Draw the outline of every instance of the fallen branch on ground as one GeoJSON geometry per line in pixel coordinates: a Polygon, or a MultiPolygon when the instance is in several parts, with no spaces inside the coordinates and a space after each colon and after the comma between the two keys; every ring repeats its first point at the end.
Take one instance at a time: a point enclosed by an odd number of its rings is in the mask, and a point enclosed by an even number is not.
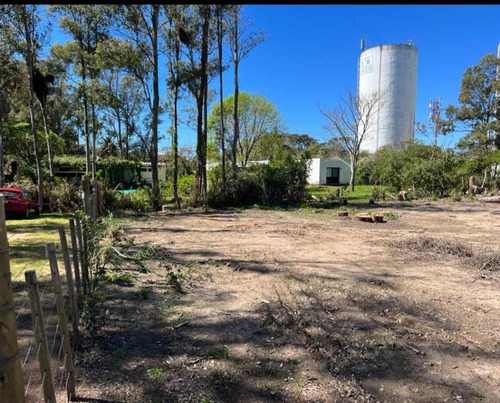
{"type": "Polygon", "coordinates": [[[477,201],[478,200],[482,202],[489,203],[500,203],[500,196],[492,196],[488,197],[477,197],[477,201]]]}

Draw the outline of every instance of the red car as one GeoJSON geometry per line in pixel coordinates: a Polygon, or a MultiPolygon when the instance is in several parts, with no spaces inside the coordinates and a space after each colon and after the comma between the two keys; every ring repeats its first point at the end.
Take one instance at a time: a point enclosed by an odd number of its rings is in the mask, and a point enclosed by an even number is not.
{"type": "Polygon", "coordinates": [[[25,218],[29,218],[31,213],[34,213],[35,215],[39,215],[39,208],[37,200],[35,200],[29,192],[21,188],[15,187],[2,187],[0,190],[0,195],[4,195],[4,202],[5,210],[6,214],[11,214],[25,218]]]}

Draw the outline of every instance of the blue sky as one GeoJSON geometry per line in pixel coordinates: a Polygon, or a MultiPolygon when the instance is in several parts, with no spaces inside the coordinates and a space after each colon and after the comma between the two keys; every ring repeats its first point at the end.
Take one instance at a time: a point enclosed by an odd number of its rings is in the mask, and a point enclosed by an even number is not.
{"type": "MultiPolygon", "coordinates": [[[[367,47],[392,43],[406,43],[410,40],[419,48],[417,86],[416,121],[427,122],[429,114],[428,104],[430,98],[442,97],[443,106],[457,102],[462,75],[467,67],[478,63],[486,53],[496,53],[497,45],[500,40],[500,6],[386,6],[292,5],[288,6],[253,5],[244,7],[244,12],[255,27],[266,31],[267,40],[252,51],[240,65],[240,90],[262,94],[274,103],[283,116],[289,132],[312,135],[322,142],[330,138],[323,128],[325,122],[317,106],[334,107],[340,96],[351,90],[356,91],[357,60],[360,52],[360,38],[365,38],[367,47]]],[[[180,129],[180,144],[195,146],[196,132],[183,125],[180,129]]],[[[233,71],[230,67],[224,74],[224,91],[226,96],[233,93],[233,71]]],[[[453,146],[462,133],[441,138],[440,145],[453,146]]],[[[54,23],[53,40],[65,41],[54,23]]],[[[160,143],[160,149],[170,144],[168,137],[160,143]]],[[[167,118],[161,128],[164,134],[169,123],[167,118]]],[[[211,84],[218,88],[218,79],[211,84]]],[[[164,85],[161,94],[165,94],[164,85]]]]}

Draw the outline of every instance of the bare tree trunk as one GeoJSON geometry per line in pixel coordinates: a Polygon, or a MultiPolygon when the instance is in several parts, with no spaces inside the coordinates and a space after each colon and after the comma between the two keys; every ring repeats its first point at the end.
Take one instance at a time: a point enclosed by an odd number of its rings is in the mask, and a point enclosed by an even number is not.
{"type": "Polygon", "coordinates": [[[121,124],[121,117],[119,111],[117,111],[118,129],[118,141],[120,156],[120,158],[123,158],[123,146],[121,124]]]}
{"type": "Polygon", "coordinates": [[[174,45],[175,49],[175,58],[176,68],[173,67],[172,62],[170,65],[171,73],[174,78],[174,132],[172,138],[172,151],[174,155],[174,176],[173,180],[174,194],[174,202],[177,208],[181,208],[181,204],[179,200],[179,190],[178,186],[179,170],[179,135],[178,131],[179,127],[177,106],[179,98],[179,89],[180,85],[178,68],[178,64],[181,57],[181,45],[178,37],[176,37],[174,45]]]}
{"type": "Polygon", "coordinates": [[[53,156],[51,147],[50,136],[47,123],[46,109],[44,104],[41,101],[40,104],[42,113],[42,117],[44,126],[44,129],[46,137],[48,154],[49,176],[49,180],[51,185],[55,184],[54,183],[53,162],[53,156]]]}
{"type": "Polygon", "coordinates": [[[233,143],[233,177],[236,178],[237,174],[237,146],[239,139],[239,120],[238,109],[239,87],[238,75],[239,63],[239,54],[238,31],[238,9],[236,6],[234,13],[234,33],[235,43],[234,45],[235,51],[233,55],[234,65],[234,125],[233,136],[234,134],[233,143]]]}
{"type": "Polygon", "coordinates": [[[218,5],[217,31],[218,33],[218,45],[219,67],[220,89],[220,120],[221,140],[222,162],[222,181],[224,200],[224,204],[226,197],[226,177],[225,154],[225,141],[224,118],[223,88],[223,70],[222,66],[223,52],[223,45],[222,16],[222,5],[218,5]]]}
{"type": "Polygon", "coordinates": [[[481,188],[481,192],[484,191],[488,175],[488,168],[489,167],[485,168],[482,184],[480,190],[481,188]]]}
{"type": "MultiPolygon", "coordinates": [[[[201,202],[203,195],[203,167],[204,163],[203,158],[203,152],[204,148],[203,143],[204,136],[203,135],[203,98],[202,94],[198,94],[197,105],[197,147],[196,151],[197,157],[196,182],[196,204],[199,204],[201,202]]],[[[199,92],[202,92],[201,88],[199,92]]]]}
{"type": "Polygon", "coordinates": [[[208,38],[209,28],[210,8],[209,4],[204,6],[204,18],[202,40],[201,65],[201,83],[199,95],[199,99],[197,100],[198,116],[198,140],[197,149],[198,161],[196,177],[197,187],[197,203],[205,202],[206,196],[206,128],[203,127],[204,115],[204,106],[206,109],[206,95],[208,83],[207,71],[208,57],[208,38]]]}
{"type": "Polygon", "coordinates": [[[91,106],[92,120],[92,179],[95,180],[96,178],[96,151],[97,131],[97,124],[95,110],[95,105],[93,101],[91,106]]]}
{"type": "Polygon", "coordinates": [[[355,156],[351,155],[351,168],[350,187],[350,191],[354,191],[355,187],[355,178],[357,167],[357,159],[355,156]]]}
{"type": "Polygon", "coordinates": [[[41,158],[38,136],[36,128],[34,97],[33,68],[33,51],[31,34],[26,7],[24,4],[23,9],[23,18],[27,48],[27,60],[30,84],[30,94],[29,98],[30,116],[33,139],[33,144],[36,162],[37,171],[38,193],[39,212],[43,212],[43,176],[41,158]]]}
{"type": "Polygon", "coordinates": [[[88,110],[87,88],[86,85],[86,64],[82,56],[81,61],[82,68],[82,80],[84,84],[83,99],[83,104],[84,116],[83,114],[85,137],[85,143],[86,165],[86,174],[89,175],[91,171],[91,164],[90,141],[90,136],[88,110]]]}
{"type": "Polygon", "coordinates": [[[173,120],[174,127],[172,139],[172,147],[174,163],[173,184],[174,202],[177,208],[180,208],[180,204],[178,192],[178,107],[179,85],[179,74],[177,70],[177,64],[180,59],[180,43],[177,37],[174,44],[175,48],[175,59],[176,65],[175,70],[170,63],[171,73],[174,78],[174,98],[173,102],[174,110],[174,122],[173,120]]]}
{"type": "Polygon", "coordinates": [[[203,132],[204,140],[204,148],[203,152],[204,156],[203,175],[203,185],[205,198],[203,203],[206,204],[207,198],[206,200],[207,192],[207,169],[206,165],[207,157],[208,130],[208,76],[205,80],[204,97],[204,134],[203,132]]]}
{"type": "Polygon", "coordinates": [[[90,176],[91,170],[91,155],[90,140],[90,136],[88,118],[88,106],[87,101],[84,96],[84,111],[85,141],[86,166],[86,174],[90,176]]]}
{"type": "Polygon", "coordinates": [[[158,44],[159,5],[160,4],[152,4],[152,36],[153,58],[153,105],[152,128],[152,145],[151,160],[152,170],[153,192],[153,210],[158,211],[160,207],[159,175],[158,174],[158,131],[159,109],[159,87],[158,44]]]}
{"type": "Polygon", "coordinates": [[[174,129],[172,141],[172,146],[174,162],[173,185],[174,198],[174,202],[178,209],[180,208],[180,204],[178,192],[178,113],[177,109],[178,105],[178,94],[179,88],[176,81],[174,92],[174,129]]]}
{"type": "Polygon", "coordinates": [[[129,157],[129,135],[130,127],[129,120],[130,119],[126,118],[125,123],[125,127],[126,131],[125,136],[125,158],[128,159],[129,157]]]}
{"type": "Polygon", "coordinates": [[[171,59],[170,62],[170,72],[174,80],[173,102],[174,114],[173,124],[172,147],[174,168],[173,177],[173,190],[174,202],[177,208],[180,208],[180,202],[178,192],[178,100],[180,83],[179,80],[178,66],[177,65],[180,59],[180,43],[178,37],[174,41],[175,59],[176,67],[174,68],[171,59]]]}
{"type": "Polygon", "coordinates": [[[4,158],[3,135],[3,119],[1,113],[0,114],[0,185],[2,188],[5,184],[5,177],[4,158]]]}

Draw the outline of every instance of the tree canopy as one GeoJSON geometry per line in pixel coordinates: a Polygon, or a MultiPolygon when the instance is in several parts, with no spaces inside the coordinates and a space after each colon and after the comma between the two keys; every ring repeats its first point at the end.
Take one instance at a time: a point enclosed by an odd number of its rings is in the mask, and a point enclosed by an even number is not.
{"type": "MultiPolygon", "coordinates": [[[[260,95],[256,95],[244,92],[241,92],[238,106],[239,112],[239,124],[240,134],[236,145],[234,143],[234,95],[227,97],[224,101],[224,116],[226,143],[231,150],[236,147],[237,151],[237,158],[243,167],[247,166],[257,145],[265,136],[274,132],[280,132],[283,127],[283,120],[279,112],[272,102],[260,95]]],[[[214,104],[209,117],[209,128],[216,138],[220,138],[220,104],[214,104]]],[[[232,152],[229,157],[232,158],[232,152]]]]}

